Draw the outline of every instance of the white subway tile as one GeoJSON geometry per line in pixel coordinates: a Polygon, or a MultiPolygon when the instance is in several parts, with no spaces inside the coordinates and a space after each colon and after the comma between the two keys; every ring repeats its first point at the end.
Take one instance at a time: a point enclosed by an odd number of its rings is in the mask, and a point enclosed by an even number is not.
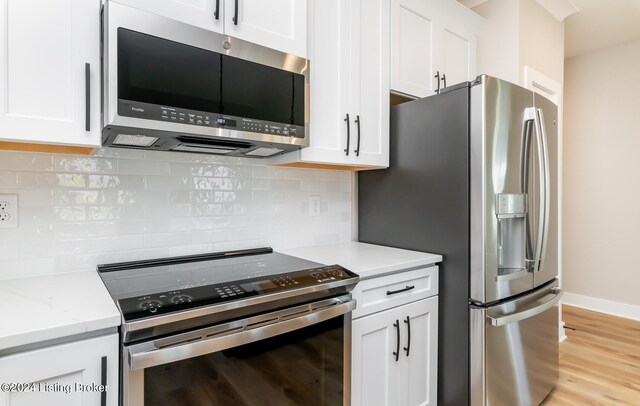
{"type": "Polygon", "coordinates": [[[13,188],[18,186],[18,174],[17,172],[7,171],[0,171],[0,188],[13,188]]]}
{"type": "Polygon", "coordinates": [[[73,172],[96,173],[100,173],[104,174],[115,173],[117,168],[117,161],[109,158],[89,157],[63,156],[56,156],[54,159],[54,171],[59,172],[73,172]]]}
{"type": "Polygon", "coordinates": [[[0,171],[9,170],[32,171],[53,171],[53,159],[52,155],[32,153],[25,153],[10,151],[0,151],[0,171]]]}
{"type": "Polygon", "coordinates": [[[19,207],[34,207],[51,206],[54,201],[54,189],[23,189],[18,191],[19,199],[19,207]]]}
{"type": "Polygon", "coordinates": [[[143,188],[144,184],[144,176],[124,175],[104,175],[87,175],[88,179],[88,188],[93,188],[127,189],[143,188]]]}
{"type": "Polygon", "coordinates": [[[20,228],[0,231],[0,278],[95,269],[96,264],[262,246],[288,248],[351,238],[351,220],[352,174],[348,172],[265,166],[262,161],[213,156],[105,148],[88,157],[0,151],[0,192],[20,194],[20,228]],[[308,217],[308,198],[311,193],[321,195],[321,216],[308,217]]]}
{"type": "Polygon", "coordinates": [[[169,163],[162,161],[145,161],[137,160],[121,159],[118,163],[118,173],[122,174],[143,175],[169,175],[170,173],[169,163]]]}

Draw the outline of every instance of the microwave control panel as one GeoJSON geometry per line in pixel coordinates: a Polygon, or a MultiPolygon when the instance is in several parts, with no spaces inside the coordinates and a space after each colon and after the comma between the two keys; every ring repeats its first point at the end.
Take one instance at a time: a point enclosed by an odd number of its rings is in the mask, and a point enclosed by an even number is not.
{"type": "Polygon", "coordinates": [[[304,126],[292,125],[255,119],[243,118],[232,116],[222,116],[217,114],[179,108],[119,99],[118,102],[118,115],[128,117],[182,124],[226,129],[289,137],[304,138],[305,132],[304,126]]]}

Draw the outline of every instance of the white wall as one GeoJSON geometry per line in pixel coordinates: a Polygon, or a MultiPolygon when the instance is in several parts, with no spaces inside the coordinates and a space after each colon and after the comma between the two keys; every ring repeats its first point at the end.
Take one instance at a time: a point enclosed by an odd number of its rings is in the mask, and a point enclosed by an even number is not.
{"type": "Polygon", "coordinates": [[[563,78],[564,48],[564,23],[557,20],[549,13],[535,0],[490,0],[472,9],[486,19],[478,43],[478,71],[518,84],[524,85],[524,67],[528,65],[561,85],[563,78]]]}
{"type": "Polygon", "coordinates": [[[586,306],[590,303],[601,303],[599,309],[616,313],[615,309],[628,309],[627,316],[640,318],[640,267],[637,262],[640,245],[640,133],[638,122],[640,115],[640,41],[636,41],[565,60],[564,210],[564,283],[566,291],[579,296],[568,295],[567,302],[579,301],[586,306]],[[619,306],[615,303],[635,306],[619,306]]]}
{"type": "Polygon", "coordinates": [[[564,23],[557,20],[535,0],[520,0],[519,16],[520,28],[519,45],[520,49],[519,62],[519,83],[523,85],[523,67],[529,66],[556,82],[562,84],[564,69],[564,23]]]}
{"type": "Polygon", "coordinates": [[[81,270],[92,271],[100,263],[207,252],[248,247],[271,246],[276,249],[351,240],[352,192],[352,176],[351,172],[271,167],[262,165],[259,160],[218,157],[204,155],[107,149],[91,157],[0,151],[0,194],[19,194],[19,229],[0,229],[0,279],[81,270]],[[308,217],[308,195],[321,195],[321,217],[308,217]]]}
{"type": "Polygon", "coordinates": [[[519,60],[519,39],[520,35],[519,24],[519,2],[512,0],[490,0],[472,9],[486,19],[478,41],[477,61],[479,74],[487,74],[515,83],[520,83],[519,60]]]}

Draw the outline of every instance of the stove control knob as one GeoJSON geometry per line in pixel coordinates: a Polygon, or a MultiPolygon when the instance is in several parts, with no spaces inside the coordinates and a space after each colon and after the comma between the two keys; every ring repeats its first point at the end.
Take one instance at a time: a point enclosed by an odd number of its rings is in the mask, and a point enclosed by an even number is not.
{"type": "Polygon", "coordinates": [[[179,304],[188,303],[192,301],[192,297],[191,297],[187,295],[176,295],[171,298],[171,302],[174,304],[179,304]]]}
{"type": "Polygon", "coordinates": [[[157,312],[158,308],[162,307],[162,303],[160,301],[156,300],[147,300],[140,303],[139,308],[144,311],[149,311],[153,313],[157,312]]]}

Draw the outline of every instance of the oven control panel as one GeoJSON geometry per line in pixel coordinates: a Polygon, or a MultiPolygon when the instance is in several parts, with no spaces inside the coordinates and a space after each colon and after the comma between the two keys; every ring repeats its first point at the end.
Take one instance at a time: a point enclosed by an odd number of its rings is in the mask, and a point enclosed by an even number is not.
{"type": "Polygon", "coordinates": [[[299,271],[271,275],[243,280],[211,285],[199,286],[129,298],[119,299],[118,303],[126,321],[150,317],[161,314],[204,306],[219,304],[231,301],[241,300],[262,295],[266,295],[294,289],[301,289],[314,286],[326,285],[327,289],[332,288],[331,283],[358,277],[357,275],[338,265],[322,267],[299,271]]]}

